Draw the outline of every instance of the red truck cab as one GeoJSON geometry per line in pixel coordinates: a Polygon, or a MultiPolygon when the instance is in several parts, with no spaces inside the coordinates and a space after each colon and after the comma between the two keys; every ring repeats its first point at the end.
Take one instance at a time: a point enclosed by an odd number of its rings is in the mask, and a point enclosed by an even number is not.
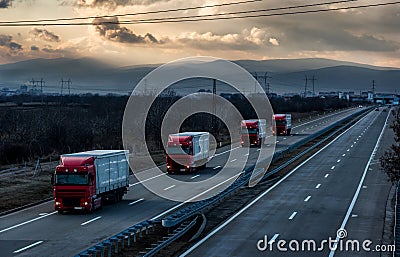
{"type": "Polygon", "coordinates": [[[291,121],[291,114],[277,114],[273,115],[273,125],[272,127],[273,135],[290,135],[291,133],[292,126],[291,121]]]}
{"type": "Polygon", "coordinates": [[[55,209],[61,212],[67,210],[79,209],[91,211],[100,206],[101,199],[93,199],[93,196],[96,195],[96,183],[95,176],[94,157],[80,157],[76,157],[70,158],[61,157],[61,165],[57,165],[54,180],[55,209]]]}

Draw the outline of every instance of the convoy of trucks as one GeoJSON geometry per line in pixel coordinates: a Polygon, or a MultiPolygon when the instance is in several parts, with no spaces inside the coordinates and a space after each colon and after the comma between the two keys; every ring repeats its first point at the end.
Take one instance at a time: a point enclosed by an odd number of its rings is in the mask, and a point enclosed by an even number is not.
{"type": "Polygon", "coordinates": [[[196,169],[205,167],[209,159],[210,155],[210,134],[207,132],[186,132],[184,133],[170,134],[168,139],[166,153],[166,158],[167,172],[180,171],[192,172],[196,169]]]}
{"type": "Polygon", "coordinates": [[[290,135],[291,133],[292,126],[291,121],[291,114],[276,114],[272,116],[273,122],[272,130],[273,134],[274,135],[290,135]]]}
{"type": "Polygon", "coordinates": [[[253,119],[251,120],[242,120],[241,125],[241,144],[242,146],[249,145],[254,145],[261,146],[261,145],[264,141],[266,137],[266,120],[264,119],[253,119]]]}
{"type": "MultiPolygon", "coordinates": [[[[69,210],[85,210],[89,212],[101,207],[103,202],[111,199],[115,202],[121,201],[129,186],[129,152],[125,150],[94,150],[83,152],[61,155],[60,160],[60,164],[56,168],[53,179],[54,187],[54,208],[60,213],[69,210]]],[[[184,133],[169,134],[166,151],[166,162],[167,172],[182,171],[191,172],[197,169],[205,167],[210,158],[210,134],[207,132],[184,132],[184,133]]],[[[241,120],[241,145],[254,145],[261,146],[266,137],[266,119],[241,120]]],[[[273,123],[272,130],[274,135],[290,135],[291,131],[291,114],[275,114],[273,117],[273,123]]]]}
{"type": "Polygon", "coordinates": [[[61,155],[60,160],[61,164],[57,166],[53,177],[54,189],[54,208],[60,213],[69,210],[85,210],[89,212],[101,207],[104,200],[121,201],[129,186],[129,174],[128,151],[124,150],[95,150],[83,152],[61,155]]]}

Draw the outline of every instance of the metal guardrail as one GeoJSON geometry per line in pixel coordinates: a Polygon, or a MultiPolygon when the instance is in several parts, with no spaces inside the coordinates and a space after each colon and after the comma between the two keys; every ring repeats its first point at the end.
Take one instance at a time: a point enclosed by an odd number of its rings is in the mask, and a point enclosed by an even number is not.
{"type": "MultiPolygon", "coordinates": [[[[207,208],[212,206],[243,186],[248,183],[255,165],[254,165],[242,171],[242,176],[238,177],[230,186],[223,191],[212,197],[192,204],[170,215],[162,220],[163,227],[172,227],[182,223],[183,228],[174,230],[173,235],[160,242],[148,251],[144,256],[148,257],[153,255],[158,252],[163,248],[171,243],[182,235],[195,224],[195,220],[189,223],[183,223],[207,208]]],[[[74,256],[77,257],[88,257],[95,256],[99,253],[103,257],[107,251],[108,257],[111,257],[113,248],[115,253],[119,253],[119,250],[125,248],[125,240],[129,248],[133,235],[133,242],[136,242],[137,236],[141,237],[144,230],[148,235],[148,230],[155,225],[160,223],[160,220],[147,220],[132,226],[117,234],[91,247],[74,256]]],[[[272,162],[275,162],[283,157],[283,155],[289,153],[329,131],[336,126],[357,116],[361,116],[372,108],[359,111],[336,122],[316,133],[305,138],[283,150],[277,152],[273,154],[272,162]]],[[[287,162],[264,175],[263,179],[265,179],[281,170],[311,150],[310,148],[299,154],[287,162]]],[[[330,137],[328,137],[312,147],[313,149],[330,137]]],[[[343,128],[340,128],[331,133],[332,135],[343,128]]]]}
{"type": "Polygon", "coordinates": [[[111,257],[114,248],[114,253],[118,254],[121,249],[125,248],[125,244],[128,248],[131,244],[132,238],[133,235],[133,242],[137,242],[137,236],[142,237],[144,231],[147,235],[149,229],[153,227],[156,224],[160,222],[158,221],[147,220],[132,226],[117,234],[99,243],[74,256],[77,257],[86,257],[97,256],[97,253],[100,253],[102,257],[105,256],[106,251],[109,257],[111,257]]]}

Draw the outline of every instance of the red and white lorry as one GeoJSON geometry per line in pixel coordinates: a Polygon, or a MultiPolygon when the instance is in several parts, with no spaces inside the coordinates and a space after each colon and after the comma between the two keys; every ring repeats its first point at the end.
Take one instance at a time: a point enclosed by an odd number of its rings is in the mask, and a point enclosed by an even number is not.
{"type": "Polygon", "coordinates": [[[277,114],[273,115],[273,124],[272,129],[273,135],[290,135],[291,133],[292,126],[291,119],[291,114],[277,114]]]}
{"type": "Polygon", "coordinates": [[[266,120],[264,119],[253,119],[251,120],[242,120],[241,123],[241,144],[242,146],[249,145],[254,145],[261,146],[261,145],[264,141],[266,137],[266,120]]]}
{"type": "Polygon", "coordinates": [[[111,199],[116,202],[121,201],[129,186],[129,164],[128,162],[129,152],[125,150],[95,150],[91,151],[81,152],[76,153],[61,155],[60,160],[60,164],[56,168],[53,179],[54,187],[54,207],[60,214],[67,210],[85,210],[90,212],[102,206],[102,201],[111,199]]]}
{"type": "Polygon", "coordinates": [[[166,153],[166,158],[167,172],[180,171],[184,171],[189,172],[193,171],[197,168],[204,168],[209,160],[210,154],[210,134],[207,132],[187,132],[183,133],[170,134],[168,139],[166,153]]]}

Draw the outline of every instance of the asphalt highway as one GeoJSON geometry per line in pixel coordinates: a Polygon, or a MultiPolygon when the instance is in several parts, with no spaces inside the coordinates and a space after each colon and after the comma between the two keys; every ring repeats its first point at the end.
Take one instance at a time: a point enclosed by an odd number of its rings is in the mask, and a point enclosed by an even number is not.
{"type": "Polygon", "coordinates": [[[387,198],[391,186],[382,171],[379,170],[379,157],[394,141],[388,125],[389,112],[384,112],[373,111],[333,140],[326,146],[291,171],[274,185],[203,238],[181,256],[291,256],[381,256],[376,247],[382,243],[383,225],[387,198]]]}
{"type": "MultiPolygon", "coordinates": [[[[72,256],[94,244],[111,236],[130,226],[147,219],[156,218],[171,212],[181,207],[182,203],[164,199],[147,190],[135,177],[131,175],[129,192],[124,196],[124,200],[116,204],[104,206],[103,210],[97,210],[93,213],[88,214],[78,213],[69,213],[62,215],[55,212],[52,201],[38,205],[0,217],[0,256],[72,256]]],[[[234,163],[239,162],[244,155],[241,148],[237,144],[218,149],[214,157],[208,164],[206,169],[190,174],[177,174],[169,175],[165,173],[160,174],[150,170],[146,170],[146,183],[153,183],[161,185],[162,190],[180,194],[179,186],[165,182],[167,177],[173,178],[184,181],[200,181],[214,176],[227,161],[234,163]]],[[[344,117],[360,110],[355,108],[326,115],[302,124],[295,125],[292,131],[292,136],[278,136],[276,149],[282,149],[344,117]]],[[[256,161],[259,153],[258,148],[251,148],[246,161],[245,165],[251,165],[256,161]]],[[[234,177],[228,172],[221,181],[229,182],[234,177]]],[[[288,203],[298,201],[292,196],[287,196],[288,203]]],[[[292,186],[299,189],[303,187],[302,182],[292,186]]],[[[216,193],[221,188],[215,187],[212,192],[216,193]]],[[[382,122],[380,116],[377,122],[382,122]]],[[[204,188],[204,191],[210,190],[210,188],[204,188]]]]}

